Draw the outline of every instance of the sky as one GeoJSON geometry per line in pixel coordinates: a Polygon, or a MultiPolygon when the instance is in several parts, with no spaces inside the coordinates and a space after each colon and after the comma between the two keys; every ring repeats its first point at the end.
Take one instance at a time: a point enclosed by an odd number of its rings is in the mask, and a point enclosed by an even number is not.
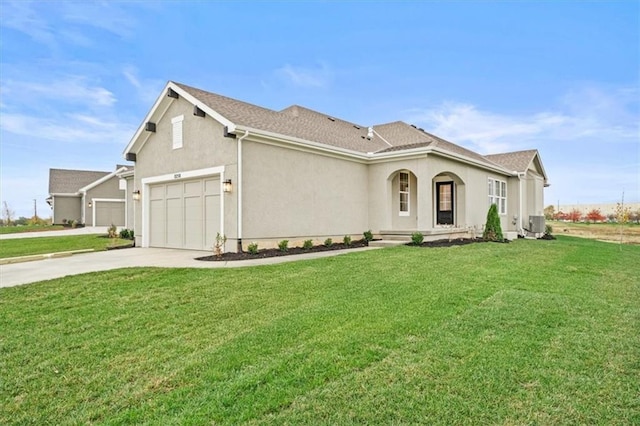
{"type": "Polygon", "coordinates": [[[115,1],[0,1],[0,196],[18,216],[32,217],[35,198],[39,216],[50,217],[51,211],[47,204],[49,168],[114,171],[116,164],[126,164],[121,154],[169,79],[275,110],[296,104],[366,126],[402,120],[482,154],[538,148],[551,186],[545,190],[545,204],[616,203],[624,195],[626,202],[640,202],[640,1],[497,1],[315,2],[115,1]]]}

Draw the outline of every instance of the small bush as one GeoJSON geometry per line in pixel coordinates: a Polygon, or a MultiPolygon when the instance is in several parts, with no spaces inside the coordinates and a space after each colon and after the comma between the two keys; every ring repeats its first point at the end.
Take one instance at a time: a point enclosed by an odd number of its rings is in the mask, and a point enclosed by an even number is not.
{"type": "Polygon", "coordinates": [[[287,240],[283,240],[278,243],[278,247],[281,252],[287,252],[288,250],[288,245],[289,241],[287,240]]]}
{"type": "Polygon", "coordinates": [[[330,247],[333,243],[333,242],[331,238],[327,238],[324,242],[324,245],[328,247],[330,247]]]}
{"type": "Polygon", "coordinates": [[[254,255],[258,254],[258,245],[256,242],[252,242],[254,243],[249,244],[247,249],[250,254],[254,255]]]}
{"type": "Polygon", "coordinates": [[[422,233],[420,232],[414,232],[411,236],[412,243],[415,245],[421,245],[424,240],[424,237],[422,233]]]}
{"type": "Polygon", "coordinates": [[[302,248],[305,250],[309,250],[313,248],[313,242],[310,238],[309,240],[304,240],[302,248]]]}
{"type": "Polygon", "coordinates": [[[65,218],[62,219],[62,224],[65,225],[68,223],[68,220],[65,218]]]}
{"type": "Polygon", "coordinates": [[[553,231],[553,229],[551,225],[550,224],[546,224],[545,227],[545,234],[547,235],[551,235],[553,231]]]}
{"type": "Polygon", "coordinates": [[[119,236],[122,239],[131,239],[131,235],[129,230],[125,228],[124,228],[120,231],[119,236]]]}
{"type": "Polygon", "coordinates": [[[227,239],[226,235],[222,235],[218,232],[215,239],[214,249],[214,253],[217,257],[221,257],[224,251],[224,246],[227,240],[227,239]]]}
{"type": "Polygon", "coordinates": [[[78,223],[76,220],[72,220],[67,223],[72,227],[70,228],[76,228],[78,223]]]}
{"type": "Polygon", "coordinates": [[[343,239],[343,242],[345,246],[350,246],[351,244],[351,237],[349,235],[345,235],[343,239]]]}
{"type": "Polygon", "coordinates": [[[363,232],[364,239],[367,244],[371,241],[373,240],[373,235],[371,230],[370,230],[363,232]]]}
{"type": "Polygon", "coordinates": [[[117,238],[118,236],[117,227],[113,224],[111,224],[108,229],[108,237],[111,238],[117,238]]]}
{"type": "Polygon", "coordinates": [[[499,214],[498,213],[496,204],[492,204],[489,209],[487,215],[487,219],[485,227],[483,234],[483,239],[490,241],[503,241],[504,239],[502,232],[499,214]]]}

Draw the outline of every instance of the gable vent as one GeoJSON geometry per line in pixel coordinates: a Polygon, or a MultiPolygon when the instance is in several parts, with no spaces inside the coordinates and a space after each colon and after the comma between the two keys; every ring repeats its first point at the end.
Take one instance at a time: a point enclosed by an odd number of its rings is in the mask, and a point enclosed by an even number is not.
{"type": "Polygon", "coordinates": [[[331,117],[327,117],[330,121],[335,122],[335,118],[331,117]]]}
{"type": "Polygon", "coordinates": [[[361,129],[361,127],[356,125],[353,125],[353,127],[359,130],[361,129]]]}
{"type": "Polygon", "coordinates": [[[145,126],[145,130],[151,132],[156,132],[156,124],[153,122],[146,122],[145,126]]]}

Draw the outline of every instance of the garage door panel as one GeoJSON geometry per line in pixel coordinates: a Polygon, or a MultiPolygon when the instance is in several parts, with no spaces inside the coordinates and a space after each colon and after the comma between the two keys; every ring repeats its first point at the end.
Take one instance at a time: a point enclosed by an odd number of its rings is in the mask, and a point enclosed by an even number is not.
{"type": "Polygon", "coordinates": [[[215,243],[215,238],[220,229],[220,195],[209,195],[205,197],[205,222],[204,227],[205,243],[205,247],[212,248],[215,243]]]}
{"type": "Polygon", "coordinates": [[[216,234],[220,231],[220,179],[216,177],[155,185],[150,188],[150,245],[157,247],[165,247],[209,250],[213,246],[216,234]],[[156,200],[154,196],[160,197],[156,200]]]}
{"type": "Polygon", "coordinates": [[[182,207],[181,209],[182,202],[182,198],[172,198],[166,200],[166,220],[167,224],[166,231],[166,244],[170,247],[179,248],[183,246],[183,224],[182,207]]]}
{"type": "Polygon", "coordinates": [[[125,226],[125,221],[124,202],[104,201],[95,201],[95,221],[94,226],[111,226],[112,224],[116,226],[125,226]]]}
{"type": "MultiPolygon", "coordinates": [[[[150,246],[158,247],[162,247],[166,245],[165,235],[166,225],[164,203],[164,199],[158,200],[150,200],[150,246]]],[[[161,191],[165,191],[163,187],[161,191]]]]}

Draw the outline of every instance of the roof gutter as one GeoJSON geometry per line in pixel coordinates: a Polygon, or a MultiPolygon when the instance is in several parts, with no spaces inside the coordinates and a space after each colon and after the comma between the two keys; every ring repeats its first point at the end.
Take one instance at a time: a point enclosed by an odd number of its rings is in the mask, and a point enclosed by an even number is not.
{"type": "Polygon", "coordinates": [[[249,130],[245,130],[245,133],[237,139],[237,184],[236,182],[237,190],[237,252],[242,252],[242,238],[243,234],[242,223],[243,216],[242,215],[242,142],[249,134],[249,130]]]}

